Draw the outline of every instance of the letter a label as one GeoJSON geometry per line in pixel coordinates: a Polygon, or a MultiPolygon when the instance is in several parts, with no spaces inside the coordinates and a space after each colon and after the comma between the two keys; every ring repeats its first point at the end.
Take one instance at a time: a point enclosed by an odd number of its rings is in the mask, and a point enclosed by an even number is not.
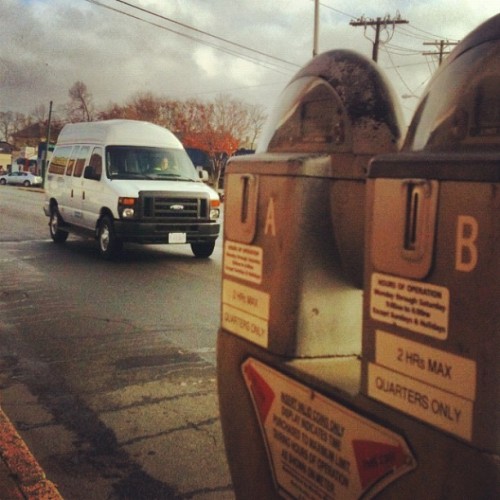
{"type": "Polygon", "coordinates": [[[274,199],[271,197],[268,204],[266,216],[265,227],[264,233],[266,235],[270,233],[272,236],[276,236],[275,215],[274,203],[274,199]]]}

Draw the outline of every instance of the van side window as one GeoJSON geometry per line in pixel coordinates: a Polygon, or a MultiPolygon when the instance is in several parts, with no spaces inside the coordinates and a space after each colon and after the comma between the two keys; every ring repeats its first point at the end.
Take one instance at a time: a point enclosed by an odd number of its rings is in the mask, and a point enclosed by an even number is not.
{"type": "Polygon", "coordinates": [[[88,156],[90,148],[89,146],[82,146],[80,149],[76,162],[73,175],[75,177],[81,177],[82,174],[84,169],[86,160],[88,156]]]}
{"type": "Polygon", "coordinates": [[[50,163],[48,171],[49,173],[63,175],[65,171],[69,156],[71,155],[72,146],[66,146],[55,149],[50,163]]]}
{"type": "Polygon", "coordinates": [[[68,164],[66,170],[66,174],[67,176],[71,176],[76,162],[78,153],[80,149],[80,146],[75,146],[69,159],[68,164]]]}
{"type": "Polygon", "coordinates": [[[85,170],[85,175],[84,173],[85,178],[96,180],[100,180],[102,172],[102,165],[103,161],[102,158],[102,153],[100,148],[95,148],[92,153],[89,163],[89,167],[91,167],[89,171],[89,175],[87,178],[87,167],[85,170]]]}

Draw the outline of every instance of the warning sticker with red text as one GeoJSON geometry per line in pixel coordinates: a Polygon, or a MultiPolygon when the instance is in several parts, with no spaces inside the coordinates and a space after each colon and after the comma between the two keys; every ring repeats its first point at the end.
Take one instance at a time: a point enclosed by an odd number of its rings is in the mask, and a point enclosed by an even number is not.
{"type": "Polygon", "coordinates": [[[250,358],[242,366],[242,371],[256,411],[267,449],[276,485],[280,494],[286,498],[319,499],[341,499],[370,498],[402,475],[416,467],[416,463],[404,439],[400,436],[365,418],[255,359],[250,358]]]}

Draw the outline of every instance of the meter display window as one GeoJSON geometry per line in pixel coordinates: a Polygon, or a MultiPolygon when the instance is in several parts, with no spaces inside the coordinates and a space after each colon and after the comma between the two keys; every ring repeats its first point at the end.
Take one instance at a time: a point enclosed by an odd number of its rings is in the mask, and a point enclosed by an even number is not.
{"type": "Polygon", "coordinates": [[[447,66],[443,66],[442,72],[438,73],[435,80],[421,102],[409,129],[405,148],[415,151],[424,150],[436,150],[443,151],[476,148],[483,148],[489,144],[497,146],[500,142],[500,99],[497,94],[500,83],[500,46],[492,47],[483,44],[467,52],[447,66]]]}
{"type": "Polygon", "coordinates": [[[337,95],[328,83],[322,79],[314,77],[304,77],[294,82],[288,86],[281,98],[280,104],[275,110],[268,124],[259,147],[259,151],[316,152],[344,151],[346,142],[346,115],[342,104],[337,95]]]}
{"type": "Polygon", "coordinates": [[[500,87],[500,75],[485,79],[479,86],[476,96],[474,110],[474,123],[470,135],[487,137],[490,136],[496,136],[500,137],[500,97],[498,90],[500,87]]]}

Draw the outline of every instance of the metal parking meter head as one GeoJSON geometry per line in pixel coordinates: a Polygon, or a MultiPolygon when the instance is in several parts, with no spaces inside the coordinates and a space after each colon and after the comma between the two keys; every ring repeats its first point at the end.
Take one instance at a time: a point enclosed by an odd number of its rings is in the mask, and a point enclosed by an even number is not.
{"type": "Polygon", "coordinates": [[[456,47],[438,70],[425,90],[411,124],[403,149],[407,151],[440,151],[471,152],[475,150],[483,152],[497,150],[500,139],[498,132],[500,125],[500,101],[498,91],[500,87],[500,14],[484,23],[472,32],[456,47]]]}
{"type": "Polygon", "coordinates": [[[266,124],[257,152],[277,153],[286,152],[307,153],[311,155],[331,155],[323,171],[315,167],[314,174],[337,180],[331,183],[329,200],[331,227],[343,272],[350,284],[362,289],[363,278],[364,204],[364,178],[370,158],[376,154],[396,152],[400,148],[402,140],[402,119],[398,101],[392,89],[377,65],[358,53],[348,50],[332,50],[314,58],[298,72],[284,90],[266,124]]]}
{"type": "MultiPolygon", "coordinates": [[[[369,161],[375,154],[399,151],[401,138],[400,111],[392,90],[377,66],[367,58],[349,50],[334,50],[316,57],[295,76],[284,90],[267,124],[255,155],[233,157],[227,165],[225,180],[225,246],[223,284],[228,290],[223,296],[223,327],[238,334],[249,329],[248,336],[267,348],[283,355],[311,356],[355,352],[360,343],[365,208],[364,203],[365,177],[369,161]],[[242,305],[231,297],[238,297],[238,290],[228,291],[235,281],[248,282],[262,293],[260,302],[266,301],[266,311],[255,311],[259,317],[258,326],[238,312],[242,305]],[[259,331],[259,338],[251,334],[259,331]]],[[[251,292],[241,289],[241,298],[251,292]]]]}
{"type": "Polygon", "coordinates": [[[349,50],[332,50],[316,57],[295,75],[282,93],[278,102],[268,120],[258,146],[257,152],[291,152],[332,153],[349,152],[357,155],[383,153],[398,150],[401,137],[401,113],[398,102],[390,86],[377,66],[364,56],[349,50]]]}

